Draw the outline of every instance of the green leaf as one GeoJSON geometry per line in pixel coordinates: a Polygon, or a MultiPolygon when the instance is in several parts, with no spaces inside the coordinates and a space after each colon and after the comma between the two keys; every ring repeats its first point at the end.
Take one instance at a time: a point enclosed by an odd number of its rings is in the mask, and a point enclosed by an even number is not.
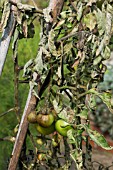
{"type": "Polygon", "coordinates": [[[69,106],[70,104],[70,99],[69,98],[65,93],[63,94],[60,93],[59,96],[60,97],[60,101],[62,101],[62,104],[65,106],[69,106]]]}
{"type": "Polygon", "coordinates": [[[113,147],[109,146],[109,145],[103,135],[102,135],[96,131],[94,131],[90,129],[87,127],[86,130],[91,139],[92,140],[99,146],[103,148],[104,149],[108,150],[112,150],[113,148],[113,147]]]}
{"type": "Polygon", "coordinates": [[[102,58],[100,55],[95,59],[94,58],[93,65],[95,65],[99,64],[102,58]]]}
{"type": "Polygon", "coordinates": [[[59,89],[60,88],[56,85],[54,85],[53,84],[52,89],[54,92],[55,93],[57,93],[59,89]]]}
{"type": "Polygon", "coordinates": [[[88,109],[85,108],[85,109],[80,112],[80,114],[75,115],[78,116],[83,119],[87,119],[88,115],[88,109]]]}
{"type": "Polygon", "coordinates": [[[69,22],[67,22],[66,26],[67,24],[67,28],[72,28],[73,24],[69,22]]]}
{"type": "Polygon", "coordinates": [[[64,75],[66,75],[70,73],[70,70],[66,67],[68,67],[68,64],[64,64],[63,67],[64,75]]]}

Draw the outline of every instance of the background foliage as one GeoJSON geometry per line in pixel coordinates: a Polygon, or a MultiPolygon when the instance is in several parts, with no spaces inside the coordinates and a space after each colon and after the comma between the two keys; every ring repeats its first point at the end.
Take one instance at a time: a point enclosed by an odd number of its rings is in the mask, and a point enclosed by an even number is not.
{"type": "MultiPolygon", "coordinates": [[[[1,114],[9,109],[14,107],[14,80],[13,82],[14,76],[14,69],[12,49],[11,44],[8,52],[6,61],[3,73],[1,77],[0,78],[0,112],[1,114]]],[[[39,22],[35,21],[35,25],[36,25],[35,30],[35,35],[33,39],[23,39],[19,40],[18,55],[19,61],[19,65],[22,66],[31,58],[35,58],[37,53],[39,38],[39,34],[40,30],[39,25],[36,24],[37,23],[39,22]]],[[[7,136],[14,136],[13,130],[17,124],[18,123],[16,117],[15,113],[13,111],[2,117],[0,117],[0,138],[3,138],[7,136]]],[[[7,165],[8,161],[9,158],[13,148],[13,144],[11,142],[5,141],[1,141],[0,144],[0,154],[0,170],[6,170],[7,165]]],[[[27,84],[20,84],[19,87],[19,98],[21,109],[21,115],[24,108],[28,93],[29,85],[27,84]]],[[[47,6],[47,2],[45,1],[37,0],[36,2],[38,7],[43,8],[47,6]]],[[[32,5],[32,1],[28,0],[30,1],[23,1],[26,3],[31,3],[32,5]]],[[[1,9],[0,12],[0,18],[1,20],[2,11],[1,9]]],[[[21,74],[20,72],[20,78],[23,73],[23,70],[21,74]]],[[[1,4],[3,2],[1,1],[0,1],[1,4]]]]}
{"type": "MultiPolygon", "coordinates": [[[[10,47],[7,58],[3,73],[1,78],[0,79],[0,98],[2,99],[0,102],[0,113],[2,113],[14,107],[14,84],[13,77],[14,79],[13,61],[12,52],[11,47],[10,47]]],[[[19,65],[22,66],[27,62],[29,58],[33,58],[36,56],[38,45],[37,43],[39,38],[39,28],[37,25],[35,32],[35,37],[32,39],[26,40],[24,39],[19,42],[19,49],[18,53],[19,59],[19,65]]],[[[16,116],[14,112],[11,112],[9,113],[3,117],[0,117],[0,137],[10,136],[11,135],[14,128],[17,124],[16,116]]],[[[0,155],[0,166],[1,170],[6,168],[4,168],[2,167],[3,163],[6,164],[6,161],[2,161],[8,159],[9,154],[11,154],[12,145],[10,143],[5,142],[5,143],[0,142],[1,147],[2,149],[0,155]]],[[[19,91],[20,93],[19,98],[21,109],[21,113],[22,113],[27,97],[29,86],[28,84],[20,84],[19,87],[19,91]]]]}

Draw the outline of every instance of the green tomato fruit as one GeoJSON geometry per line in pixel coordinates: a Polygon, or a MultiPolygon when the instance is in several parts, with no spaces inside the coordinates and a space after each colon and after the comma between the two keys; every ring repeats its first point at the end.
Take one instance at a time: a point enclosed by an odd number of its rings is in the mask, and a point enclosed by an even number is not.
{"type": "Polygon", "coordinates": [[[69,125],[70,124],[61,119],[59,119],[55,124],[55,128],[58,133],[63,136],[67,136],[67,131],[71,129],[74,129],[69,125]]]}
{"type": "Polygon", "coordinates": [[[54,122],[51,126],[47,127],[43,127],[38,124],[36,126],[37,131],[41,134],[46,135],[48,135],[54,132],[55,130],[55,125],[54,122]]]}
{"type": "Polygon", "coordinates": [[[27,119],[29,122],[30,123],[36,123],[37,121],[37,116],[35,111],[33,111],[28,115],[27,119]]]}
{"type": "Polygon", "coordinates": [[[54,115],[50,113],[51,114],[41,114],[41,113],[37,115],[37,120],[38,124],[42,126],[43,127],[47,127],[51,126],[54,121],[54,115]]]}

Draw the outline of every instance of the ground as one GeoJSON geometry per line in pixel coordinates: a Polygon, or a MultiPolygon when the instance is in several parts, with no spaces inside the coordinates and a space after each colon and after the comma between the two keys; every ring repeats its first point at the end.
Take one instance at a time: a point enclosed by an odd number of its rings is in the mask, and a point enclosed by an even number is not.
{"type": "Polygon", "coordinates": [[[94,161],[93,165],[94,169],[94,170],[113,170],[113,154],[108,152],[97,150],[99,149],[93,149],[92,161],[94,161]],[[101,166],[102,164],[101,169],[99,169],[100,164],[101,166]]]}

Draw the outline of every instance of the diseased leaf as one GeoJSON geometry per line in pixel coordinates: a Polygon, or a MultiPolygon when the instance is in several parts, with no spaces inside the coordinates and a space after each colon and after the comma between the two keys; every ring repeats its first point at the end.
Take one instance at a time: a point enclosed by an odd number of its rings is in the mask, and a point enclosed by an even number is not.
{"type": "Polygon", "coordinates": [[[94,11],[96,17],[97,23],[97,25],[100,37],[105,31],[106,29],[106,16],[105,12],[102,12],[98,7],[97,11],[94,11]]]}
{"type": "Polygon", "coordinates": [[[106,21],[106,35],[107,35],[111,37],[112,21],[113,11],[113,6],[112,6],[109,4],[107,4],[107,8],[106,21]]]}
{"type": "Polygon", "coordinates": [[[110,58],[111,54],[110,48],[107,46],[106,46],[103,54],[103,58],[106,60],[110,58]]]}
{"type": "Polygon", "coordinates": [[[60,20],[54,29],[54,30],[58,30],[62,27],[65,22],[65,20],[60,20]]]}
{"type": "Polygon", "coordinates": [[[17,4],[17,8],[21,11],[26,12],[24,11],[29,11],[30,12],[35,11],[35,7],[27,4],[23,4],[19,2],[17,4]]]}
{"type": "Polygon", "coordinates": [[[71,129],[67,131],[67,135],[69,139],[69,141],[71,144],[75,144],[76,142],[75,138],[74,137],[74,131],[75,130],[71,129]]]}
{"type": "Polygon", "coordinates": [[[93,65],[97,65],[99,62],[100,64],[100,62],[102,58],[103,57],[99,56],[95,59],[94,60],[93,65]]]}
{"type": "Polygon", "coordinates": [[[35,65],[34,70],[38,72],[40,74],[41,74],[44,67],[42,58],[43,50],[41,49],[38,54],[35,60],[35,65]]]}
{"type": "Polygon", "coordinates": [[[77,19],[79,22],[82,16],[83,11],[83,7],[82,3],[80,3],[79,8],[77,12],[77,19]]]}
{"type": "Polygon", "coordinates": [[[94,29],[97,23],[95,15],[96,14],[91,13],[87,14],[84,18],[84,22],[86,25],[90,30],[91,31],[94,29]]]}
{"type": "Polygon", "coordinates": [[[7,25],[9,19],[10,13],[11,8],[10,10],[11,4],[7,1],[9,0],[5,0],[4,3],[4,7],[2,15],[2,18],[0,24],[0,28],[3,32],[3,30],[7,25]]]}
{"type": "Polygon", "coordinates": [[[54,110],[55,108],[56,113],[60,113],[60,112],[62,109],[58,104],[57,100],[55,98],[52,102],[53,104],[54,110]]]}
{"type": "Polygon", "coordinates": [[[14,32],[12,45],[12,49],[16,48],[15,47],[15,44],[18,38],[19,32],[17,28],[17,26],[14,32]]]}
{"type": "Polygon", "coordinates": [[[24,20],[22,24],[22,28],[23,38],[25,37],[26,39],[28,36],[28,29],[27,20],[24,20]]]}
{"type": "Polygon", "coordinates": [[[98,92],[94,89],[91,89],[87,92],[90,93],[91,93],[98,96],[103,102],[104,103],[105,103],[108,108],[112,114],[113,112],[113,111],[111,103],[111,93],[107,92],[100,93],[98,92]]]}
{"type": "Polygon", "coordinates": [[[103,135],[100,134],[96,131],[94,131],[90,129],[89,130],[88,126],[86,130],[91,139],[92,140],[99,146],[103,148],[104,149],[108,150],[112,150],[113,148],[113,147],[109,146],[109,145],[105,139],[103,135]]]}
{"type": "Polygon", "coordinates": [[[65,106],[69,107],[70,103],[70,99],[68,97],[65,93],[61,93],[63,94],[59,94],[60,101],[62,101],[62,104],[65,106]]]}
{"type": "Polygon", "coordinates": [[[97,2],[97,0],[89,0],[87,4],[87,6],[92,6],[92,4],[97,2]]]}
{"type": "Polygon", "coordinates": [[[73,46],[72,45],[72,41],[71,41],[65,45],[64,48],[64,53],[68,54],[72,48],[73,46]]]}
{"type": "Polygon", "coordinates": [[[55,34],[54,30],[52,30],[49,32],[48,43],[49,49],[52,55],[57,57],[61,55],[60,52],[59,54],[54,43],[56,42],[54,42],[55,34]]]}
{"type": "Polygon", "coordinates": [[[63,11],[60,13],[61,17],[61,18],[66,19],[67,13],[67,11],[63,11]]]}
{"type": "Polygon", "coordinates": [[[104,37],[100,43],[100,45],[99,45],[97,50],[96,51],[96,56],[100,55],[100,53],[101,55],[105,46],[105,41],[104,37]]]}
{"type": "Polygon", "coordinates": [[[31,70],[31,68],[30,68],[33,64],[33,59],[30,59],[24,66],[24,70],[23,77],[28,76],[30,76],[31,70]]]}

